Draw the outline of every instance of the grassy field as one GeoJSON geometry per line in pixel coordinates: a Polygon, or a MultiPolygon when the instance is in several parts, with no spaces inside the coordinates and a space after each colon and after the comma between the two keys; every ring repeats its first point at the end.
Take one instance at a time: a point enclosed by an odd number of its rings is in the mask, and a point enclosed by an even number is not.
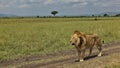
{"type": "Polygon", "coordinates": [[[54,52],[57,52],[63,50],[67,50],[73,48],[70,44],[69,41],[70,37],[74,30],[79,30],[87,34],[90,33],[97,33],[105,42],[106,43],[117,41],[120,41],[120,19],[119,17],[115,18],[113,17],[110,17],[106,18],[100,18],[100,20],[95,21],[94,18],[33,18],[15,19],[0,19],[0,60],[11,59],[13,59],[19,57],[33,55],[42,54],[46,54],[54,52]]]}
{"type": "Polygon", "coordinates": [[[104,68],[120,68],[120,65],[115,65],[113,66],[109,66],[104,68]]]}

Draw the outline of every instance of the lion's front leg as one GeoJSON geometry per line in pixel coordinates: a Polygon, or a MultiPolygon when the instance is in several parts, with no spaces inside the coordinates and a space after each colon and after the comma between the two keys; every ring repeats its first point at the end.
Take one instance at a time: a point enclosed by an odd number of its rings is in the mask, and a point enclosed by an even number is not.
{"type": "Polygon", "coordinates": [[[84,61],[85,51],[86,50],[82,50],[81,53],[80,60],[81,62],[84,61]]]}
{"type": "Polygon", "coordinates": [[[78,50],[77,53],[78,51],[78,58],[79,59],[75,60],[75,62],[79,62],[80,60],[81,55],[81,51],[78,50]]]}
{"type": "Polygon", "coordinates": [[[86,50],[81,50],[83,51],[78,51],[78,60],[75,61],[78,62],[80,61],[80,62],[84,61],[85,51],[86,50]]]}

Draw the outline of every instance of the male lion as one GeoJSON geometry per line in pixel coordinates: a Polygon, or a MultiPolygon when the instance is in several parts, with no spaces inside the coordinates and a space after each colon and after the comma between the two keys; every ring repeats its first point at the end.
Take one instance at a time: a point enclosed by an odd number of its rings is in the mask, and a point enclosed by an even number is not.
{"type": "Polygon", "coordinates": [[[70,40],[70,43],[76,47],[78,54],[78,60],[76,61],[84,61],[85,51],[85,50],[89,48],[90,49],[89,56],[91,55],[92,51],[92,49],[94,45],[98,48],[99,52],[98,56],[101,56],[102,50],[102,44],[101,40],[97,34],[90,34],[86,35],[81,32],[77,31],[74,31],[74,32],[70,40]]]}

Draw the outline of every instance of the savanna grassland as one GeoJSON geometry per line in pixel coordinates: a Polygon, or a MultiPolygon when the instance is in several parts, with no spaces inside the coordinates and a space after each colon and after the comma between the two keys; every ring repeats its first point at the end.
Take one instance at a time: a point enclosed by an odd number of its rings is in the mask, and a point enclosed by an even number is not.
{"type": "Polygon", "coordinates": [[[56,52],[58,52],[62,50],[68,50],[72,48],[74,48],[70,45],[69,40],[74,30],[78,30],[83,32],[87,34],[90,33],[96,33],[106,42],[104,43],[108,43],[116,41],[120,41],[120,17],[108,17],[104,18],[100,17],[102,18],[98,18],[98,20],[94,20],[94,18],[27,18],[19,19],[15,18],[7,19],[0,19],[0,60],[5,60],[14,59],[18,57],[29,56],[29,55],[46,54],[56,52]]]}

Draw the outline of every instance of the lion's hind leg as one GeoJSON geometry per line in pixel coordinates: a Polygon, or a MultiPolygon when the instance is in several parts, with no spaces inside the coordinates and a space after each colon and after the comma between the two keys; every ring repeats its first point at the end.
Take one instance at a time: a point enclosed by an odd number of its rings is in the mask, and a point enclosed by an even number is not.
{"type": "Polygon", "coordinates": [[[91,56],[93,47],[91,47],[89,51],[89,56],[91,56]]]}
{"type": "Polygon", "coordinates": [[[98,45],[97,48],[99,51],[99,52],[98,56],[102,56],[102,45],[98,45]]]}

